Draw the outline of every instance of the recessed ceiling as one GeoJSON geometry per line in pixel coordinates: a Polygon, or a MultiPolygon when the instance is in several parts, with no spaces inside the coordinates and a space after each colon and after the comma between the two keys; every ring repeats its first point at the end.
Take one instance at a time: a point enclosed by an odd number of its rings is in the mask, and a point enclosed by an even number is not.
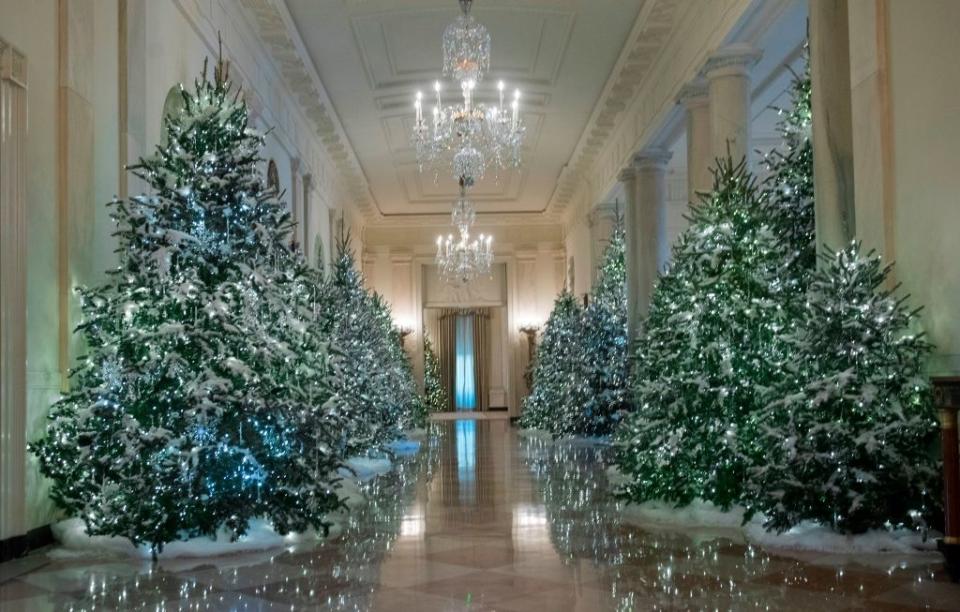
{"type": "MultiPolygon", "coordinates": [[[[458,189],[450,175],[419,172],[409,138],[413,117],[412,99],[419,88],[428,94],[441,71],[441,38],[443,30],[460,12],[456,0],[286,0],[287,7],[357,156],[379,211],[385,216],[447,213],[458,189]]],[[[475,0],[473,16],[489,29],[492,39],[491,71],[477,89],[476,100],[494,102],[498,78],[523,91],[522,112],[527,129],[523,168],[488,176],[471,190],[479,213],[540,212],[547,207],[562,169],[571,156],[639,12],[642,1],[611,0],[475,0]]],[[[452,81],[444,84],[452,100],[452,81]]]]}

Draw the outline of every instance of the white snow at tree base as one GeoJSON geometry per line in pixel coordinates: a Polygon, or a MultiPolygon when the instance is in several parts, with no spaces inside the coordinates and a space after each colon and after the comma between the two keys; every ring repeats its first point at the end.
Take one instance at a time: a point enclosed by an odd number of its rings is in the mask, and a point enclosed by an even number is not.
{"type": "Polygon", "coordinates": [[[711,503],[698,499],[686,506],[678,507],[671,503],[656,501],[624,505],[622,515],[625,522],[639,526],[681,527],[685,529],[728,529],[738,531],[749,542],[771,549],[814,551],[829,553],[924,553],[936,549],[935,537],[931,535],[925,541],[922,533],[907,529],[871,530],[861,534],[844,534],[836,532],[827,526],[810,521],[805,521],[789,530],[782,533],[767,531],[763,526],[763,518],[755,515],[747,524],[743,525],[744,509],[736,505],[725,511],[711,503]]]}
{"type": "Polygon", "coordinates": [[[365,482],[375,477],[388,472],[392,469],[393,463],[387,458],[351,457],[345,461],[346,467],[339,470],[339,475],[346,479],[356,479],[362,482],[365,482]]]}
{"type": "Polygon", "coordinates": [[[517,430],[518,436],[540,440],[549,444],[554,442],[552,434],[548,431],[534,428],[526,428],[517,430]]]}
{"type": "MultiPolygon", "coordinates": [[[[312,530],[303,533],[280,535],[267,520],[255,519],[250,522],[247,534],[232,542],[228,529],[222,528],[218,531],[216,538],[198,537],[167,543],[159,556],[165,558],[190,557],[206,557],[250,552],[278,548],[301,542],[318,541],[333,537],[341,530],[332,528],[325,539],[323,533],[312,530]]],[[[80,518],[72,518],[54,524],[52,528],[54,536],[68,552],[59,556],[78,556],[70,553],[90,554],[113,553],[136,558],[151,559],[151,549],[146,543],[135,547],[128,539],[115,536],[91,536],[86,533],[86,527],[80,518]]]]}

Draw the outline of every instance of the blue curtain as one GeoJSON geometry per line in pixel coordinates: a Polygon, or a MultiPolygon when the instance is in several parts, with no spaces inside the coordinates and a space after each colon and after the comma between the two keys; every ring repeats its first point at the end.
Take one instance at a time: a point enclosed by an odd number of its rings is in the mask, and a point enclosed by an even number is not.
{"type": "Polygon", "coordinates": [[[477,406],[474,360],[473,315],[458,315],[456,322],[456,345],[455,390],[455,406],[457,410],[475,410],[477,406]]]}

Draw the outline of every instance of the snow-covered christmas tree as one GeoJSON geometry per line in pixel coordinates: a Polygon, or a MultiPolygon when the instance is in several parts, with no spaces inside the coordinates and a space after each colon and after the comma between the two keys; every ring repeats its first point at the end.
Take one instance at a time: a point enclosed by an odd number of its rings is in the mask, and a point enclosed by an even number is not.
{"type": "Polygon", "coordinates": [[[790,288],[783,283],[786,251],[760,200],[758,189],[744,162],[719,161],[712,193],[691,211],[691,223],[673,248],[671,267],[659,280],[635,358],[635,409],[616,432],[617,464],[632,480],[622,491],[631,501],[664,500],[686,505],[697,497],[726,507],[739,501],[749,465],[746,459],[758,443],[763,404],[757,391],[778,381],[788,356],[781,338],[786,329],[797,322],[790,312],[790,288]]]}
{"type": "Polygon", "coordinates": [[[442,412],[448,410],[448,395],[441,378],[439,361],[429,338],[424,336],[424,395],[425,403],[429,412],[442,412]]]}
{"type": "Polygon", "coordinates": [[[792,108],[777,110],[781,117],[778,127],[784,144],[765,156],[763,162],[769,177],[762,184],[766,196],[763,201],[775,230],[787,244],[789,258],[786,269],[788,282],[795,283],[801,291],[808,284],[816,263],[814,207],[811,87],[809,65],[805,63],[803,72],[794,79],[791,88],[792,108]]]}
{"type": "Polygon", "coordinates": [[[938,430],[928,382],[921,369],[930,347],[914,329],[914,312],[885,284],[891,266],[883,267],[875,254],[862,255],[856,243],[838,253],[825,253],[822,267],[813,275],[802,326],[787,338],[791,348],[794,376],[786,377],[769,392],[773,400],[762,414],[763,429],[762,459],[750,477],[751,509],[764,513],[769,528],[783,531],[807,519],[849,533],[890,526],[912,526],[939,505],[939,468],[932,452],[938,430]]]}
{"type": "Polygon", "coordinates": [[[556,300],[545,327],[537,353],[537,360],[533,372],[533,387],[524,401],[521,422],[522,427],[553,432],[561,411],[568,406],[581,406],[588,395],[584,374],[584,362],[582,352],[583,310],[573,295],[565,290],[556,300]]]}
{"type": "Polygon", "coordinates": [[[267,517],[279,532],[323,526],[323,515],[339,505],[330,476],[341,462],[332,433],[341,428],[331,388],[325,338],[310,330],[310,305],[316,297],[304,268],[288,249],[290,220],[275,192],[266,186],[257,168],[263,137],[249,127],[247,109],[219,66],[210,82],[205,69],[193,92],[183,91],[184,111],[165,120],[167,144],[133,168],[152,187],[152,195],[113,202],[121,262],[103,286],[80,289],[84,319],[79,327],[88,348],[73,374],[71,390],[53,407],[45,437],[32,446],[44,474],[52,480],[51,496],[67,513],[84,519],[89,534],[122,536],[160,551],[165,542],[227,530],[235,536],[244,532],[251,517],[267,517]]]}
{"type": "Polygon", "coordinates": [[[589,391],[584,404],[577,406],[566,405],[557,424],[557,433],[608,436],[623,417],[630,401],[627,352],[626,278],[625,259],[625,235],[622,219],[618,219],[607,246],[597,280],[584,313],[582,354],[585,361],[584,373],[589,391]]]}
{"type": "Polygon", "coordinates": [[[354,262],[349,235],[341,231],[337,244],[337,256],[324,284],[320,322],[321,331],[333,338],[340,352],[337,362],[338,373],[333,382],[336,393],[342,399],[349,426],[342,431],[348,454],[357,454],[382,447],[396,438],[404,428],[415,426],[413,415],[417,398],[416,387],[408,361],[393,327],[389,309],[378,296],[369,293],[363,285],[363,279],[354,262]]]}

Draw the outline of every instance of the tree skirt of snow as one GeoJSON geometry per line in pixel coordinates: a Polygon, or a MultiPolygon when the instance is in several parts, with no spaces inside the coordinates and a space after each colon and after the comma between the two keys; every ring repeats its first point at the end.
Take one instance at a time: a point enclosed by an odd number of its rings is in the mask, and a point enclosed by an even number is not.
{"type": "Polygon", "coordinates": [[[818,551],[836,553],[876,553],[880,552],[915,553],[936,551],[935,539],[929,536],[925,542],[920,532],[906,529],[880,530],[870,530],[862,534],[853,535],[838,533],[826,526],[810,521],[805,521],[783,533],[770,532],[763,528],[759,520],[753,520],[745,526],[746,537],[752,542],[767,548],[780,549],[818,551]]]}
{"type": "Polygon", "coordinates": [[[936,549],[934,538],[930,537],[925,542],[921,533],[906,529],[874,530],[854,535],[837,533],[828,527],[811,521],[806,521],[783,533],[767,531],[763,526],[763,516],[756,515],[747,524],[743,525],[744,509],[736,505],[725,511],[711,503],[697,499],[690,504],[679,508],[669,502],[653,501],[623,506],[623,517],[626,522],[640,526],[679,527],[697,529],[714,529],[719,528],[738,531],[748,541],[768,549],[815,551],[830,553],[923,553],[936,549]]]}
{"type": "Polygon", "coordinates": [[[519,429],[517,433],[521,436],[539,440],[551,444],[554,442],[552,434],[548,431],[532,428],[525,429],[519,429]]]}
{"type": "Polygon", "coordinates": [[[610,465],[605,472],[609,483],[614,486],[625,484],[631,481],[630,477],[623,474],[616,465],[610,465]]]}
{"type": "MultiPolygon", "coordinates": [[[[244,553],[284,547],[297,543],[323,540],[334,537],[341,530],[332,528],[326,539],[322,532],[311,530],[301,533],[281,535],[275,531],[270,523],[262,519],[254,519],[250,523],[247,533],[232,542],[228,530],[222,527],[214,538],[201,536],[186,540],[167,543],[159,556],[163,558],[202,557],[244,553]]],[[[72,518],[53,524],[52,529],[54,536],[66,550],[58,556],[66,557],[104,553],[116,553],[126,556],[144,559],[152,558],[149,545],[143,544],[135,546],[126,538],[114,536],[91,536],[86,533],[86,527],[80,518],[72,518]]]]}
{"type": "Polygon", "coordinates": [[[623,516],[626,521],[633,524],[683,527],[726,528],[741,528],[744,512],[742,508],[734,507],[727,511],[723,510],[711,503],[697,499],[690,504],[679,508],[671,502],[655,501],[650,501],[639,504],[627,504],[623,510],[623,516]]]}
{"type": "Polygon", "coordinates": [[[410,456],[415,454],[419,451],[420,443],[418,440],[408,439],[397,439],[387,445],[387,448],[395,454],[399,456],[410,456]]]}
{"type": "Polygon", "coordinates": [[[344,461],[347,467],[339,469],[339,475],[345,479],[355,479],[364,482],[377,476],[388,472],[392,469],[393,465],[389,459],[383,458],[352,457],[344,461]]]}

